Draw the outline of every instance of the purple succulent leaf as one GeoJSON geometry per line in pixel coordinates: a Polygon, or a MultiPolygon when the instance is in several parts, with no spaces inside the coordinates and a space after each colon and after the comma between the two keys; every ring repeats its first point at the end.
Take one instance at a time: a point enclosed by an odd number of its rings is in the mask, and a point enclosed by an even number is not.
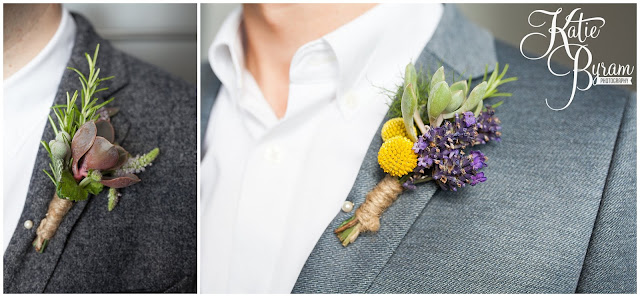
{"type": "Polygon", "coordinates": [[[109,116],[109,117],[113,117],[115,115],[119,112],[119,107],[107,107],[106,110],[109,116]]]}
{"type": "Polygon", "coordinates": [[[114,116],[114,115],[118,113],[119,109],[118,107],[101,107],[97,112],[98,116],[99,114],[99,119],[102,120],[110,121],[110,118],[114,116]]]}
{"type": "Polygon", "coordinates": [[[109,120],[98,119],[95,123],[97,130],[97,136],[99,136],[103,137],[107,140],[112,143],[115,141],[115,134],[114,129],[109,120]]]}
{"type": "Polygon", "coordinates": [[[87,122],[78,129],[75,134],[71,143],[71,148],[73,161],[72,166],[72,170],[75,177],[78,173],[78,163],[81,158],[88,152],[94,143],[97,133],[97,129],[95,123],[91,122],[87,122]]]}
{"type": "Polygon", "coordinates": [[[119,157],[118,161],[115,166],[109,169],[110,170],[114,170],[118,169],[124,165],[128,159],[129,159],[130,155],[124,148],[118,145],[114,145],[118,151],[119,157]]]}
{"type": "Polygon", "coordinates": [[[76,180],[77,181],[81,181],[84,177],[88,176],[88,171],[86,163],[83,158],[82,161],[78,164],[79,166],[78,170],[74,173],[74,177],[76,180]]]}
{"type": "Polygon", "coordinates": [[[134,184],[140,181],[140,180],[136,175],[132,174],[128,174],[123,176],[117,177],[103,177],[103,178],[100,182],[105,186],[107,186],[113,188],[123,188],[134,184]]]}
{"type": "Polygon", "coordinates": [[[84,157],[83,164],[86,163],[87,169],[102,170],[108,169],[114,167],[118,163],[119,159],[119,153],[117,148],[106,139],[98,135],[95,139],[94,143],[84,157]]]}

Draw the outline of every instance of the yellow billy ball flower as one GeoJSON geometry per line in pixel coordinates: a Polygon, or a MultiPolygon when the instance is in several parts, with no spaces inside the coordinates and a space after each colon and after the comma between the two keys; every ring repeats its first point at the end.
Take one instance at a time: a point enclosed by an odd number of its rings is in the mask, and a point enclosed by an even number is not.
{"type": "Polygon", "coordinates": [[[385,141],[380,148],[378,155],[378,160],[379,164],[384,171],[389,174],[396,177],[400,177],[412,172],[417,165],[417,154],[414,153],[413,148],[413,142],[407,138],[402,136],[395,136],[385,141]]]}
{"type": "MultiPolygon", "coordinates": [[[[399,117],[398,118],[394,118],[387,121],[383,126],[381,130],[381,135],[384,142],[391,138],[397,136],[402,136],[406,138],[410,138],[406,131],[404,123],[403,118],[399,117]]],[[[413,127],[415,135],[417,135],[417,130],[413,127]]]]}

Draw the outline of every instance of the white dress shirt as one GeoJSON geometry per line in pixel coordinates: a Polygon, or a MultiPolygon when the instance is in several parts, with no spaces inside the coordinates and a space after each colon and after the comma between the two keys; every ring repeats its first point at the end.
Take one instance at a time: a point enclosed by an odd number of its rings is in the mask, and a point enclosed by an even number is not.
{"type": "Polygon", "coordinates": [[[284,118],[278,119],[264,98],[258,86],[244,65],[240,26],[241,9],[234,11],[225,21],[209,50],[209,60],[213,70],[222,83],[207,129],[202,149],[201,179],[202,237],[201,292],[206,293],[290,293],[305,262],[324,230],[340,210],[355,180],[366,151],[388,108],[389,99],[381,89],[395,90],[401,82],[406,64],[416,60],[436,28],[442,13],[442,6],[438,4],[381,4],[336,30],[299,48],[291,61],[288,104],[284,118]]]}
{"type": "MultiPolygon", "coordinates": [[[[11,76],[3,81],[4,120],[3,121],[4,133],[3,156],[4,163],[3,176],[3,249],[6,249],[17,225],[25,223],[19,221],[24,205],[44,128],[61,79],[71,54],[75,39],[76,25],[73,18],[67,10],[63,9],[62,16],[59,26],[54,35],[38,55],[23,67],[11,76]]],[[[49,179],[45,174],[35,173],[41,175],[37,178],[49,179]]]]}

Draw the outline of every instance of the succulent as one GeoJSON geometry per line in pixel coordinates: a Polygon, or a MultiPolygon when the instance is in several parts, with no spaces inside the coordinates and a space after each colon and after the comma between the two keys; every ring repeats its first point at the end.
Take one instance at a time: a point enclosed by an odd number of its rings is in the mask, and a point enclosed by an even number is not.
{"type": "MultiPolygon", "coordinates": [[[[484,108],[483,99],[494,97],[507,97],[512,95],[509,93],[497,93],[497,87],[507,82],[513,81],[517,79],[516,77],[503,79],[509,66],[507,64],[501,72],[498,63],[496,67],[492,74],[487,78],[488,71],[485,69],[485,76],[483,82],[471,89],[471,81],[460,80],[450,85],[446,82],[444,68],[440,67],[430,78],[428,82],[428,93],[426,106],[420,106],[426,111],[425,116],[425,121],[428,117],[429,125],[432,127],[440,126],[445,119],[454,119],[456,114],[460,115],[466,112],[473,112],[477,117],[484,108]]],[[[406,83],[406,74],[404,93],[408,90],[406,83]]],[[[407,123],[408,128],[411,123],[407,123]]]]}
{"type": "MultiPolygon", "coordinates": [[[[88,176],[90,171],[111,171],[119,169],[129,159],[129,154],[125,149],[118,145],[113,145],[114,137],[113,128],[109,120],[100,119],[94,122],[91,121],[84,124],[78,129],[71,143],[72,159],[73,157],[72,170],[74,178],[79,181],[88,176]]],[[[114,188],[122,188],[136,183],[141,180],[134,174],[128,174],[123,176],[113,177],[103,176],[99,182],[103,185],[114,188]]]]}

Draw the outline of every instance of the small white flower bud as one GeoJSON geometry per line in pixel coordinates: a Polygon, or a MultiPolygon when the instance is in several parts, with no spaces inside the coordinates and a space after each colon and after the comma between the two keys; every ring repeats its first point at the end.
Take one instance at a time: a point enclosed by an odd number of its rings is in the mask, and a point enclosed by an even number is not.
{"type": "Polygon", "coordinates": [[[63,141],[59,141],[55,140],[49,143],[50,147],[51,153],[55,158],[64,160],[67,155],[69,151],[69,146],[63,141]]]}
{"type": "Polygon", "coordinates": [[[56,140],[61,142],[70,143],[72,139],[68,133],[64,131],[60,131],[56,136],[56,140]]]}

